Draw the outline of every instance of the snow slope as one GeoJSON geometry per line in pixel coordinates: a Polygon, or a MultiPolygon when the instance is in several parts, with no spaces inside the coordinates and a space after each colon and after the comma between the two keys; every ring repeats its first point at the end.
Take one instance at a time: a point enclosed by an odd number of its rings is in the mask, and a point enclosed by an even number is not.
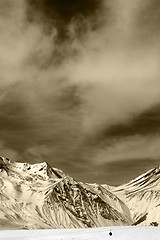
{"type": "Polygon", "coordinates": [[[152,169],[133,180],[128,183],[112,189],[112,192],[117,196],[124,202],[125,202],[129,209],[133,220],[135,223],[135,225],[156,225],[154,226],[160,225],[160,168],[158,167],[153,169],[152,169]]]}

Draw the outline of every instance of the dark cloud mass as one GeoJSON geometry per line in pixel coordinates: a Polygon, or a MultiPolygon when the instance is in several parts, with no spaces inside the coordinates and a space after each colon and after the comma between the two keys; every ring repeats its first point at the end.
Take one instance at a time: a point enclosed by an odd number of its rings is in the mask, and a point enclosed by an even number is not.
{"type": "Polygon", "coordinates": [[[56,27],[57,31],[57,35],[56,42],[63,42],[67,40],[72,39],[73,36],[71,36],[68,30],[68,26],[74,22],[76,22],[76,31],[79,37],[83,35],[87,31],[88,27],[93,28],[91,29],[96,29],[100,23],[100,18],[96,16],[102,12],[102,0],[85,0],[87,1],[81,0],[71,0],[67,1],[61,0],[62,1],[54,0],[41,0],[43,1],[37,0],[39,1],[29,1],[28,10],[28,15],[27,13],[28,19],[32,22],[37,21],[45,24],[45,29],[51,32],[53,27],[56,27]]]}
{"type": "Polygon", "coordinates": [[[159,104],[155,104],[152,108],[136,116],[136,114],[129,122],[125,123],[118,124],[110,127],[111,128],[106,127],[105,131],[105,127],[97,133],[94,144],[105,141],[108,139],[116,138],[120,138],[120,139],[125,137],[137,135],[141,135],[145,136],[159,134],[160,132],[160,106],[159,104]]]}
{"type": "MultiPolygon", "coordinates": [[[[57,1],[59,0],[38,0],[36,1],[29,1],[29,9],[34,11],[34,15],[36,11],[37,12],[41,13],[46,18],[50,21],[56,22],[56,20],[59,21],[64,22],[64,24],[68,24],[71,20],[77,16],[81,16],[87,17],[94,14],[96,11],[102,7],[102,1],[100,0],[85,0],[87,1],[81,0],[68,0],[67,5],[65,0],[57,1]]],[[[29,11],[28,14],[30,14],[29,11]]]]}
{"type": "Polygon", "coordinates": [[[159,45],[160,33],[159,29],[160,23],[160,5],[158,0],[135,1],[121,0],[31,0],[24,0],[18,1],[6,0],[0,2],[0,129],[1,133],[0,146],[1,154],[16,161],[38,162],[47,161],[51,165],[59,168],[81,181],[115,184],[123,183],[136,176],[142,172],[158,164],[160,155],[160,121],[159,117],[160,111],[160,73],[159,69],[160,55],[159,45]]]}

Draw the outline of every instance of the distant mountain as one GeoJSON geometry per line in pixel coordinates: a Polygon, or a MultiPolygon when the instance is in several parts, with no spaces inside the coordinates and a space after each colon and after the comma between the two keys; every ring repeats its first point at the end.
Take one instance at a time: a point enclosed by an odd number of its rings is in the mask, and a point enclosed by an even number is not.
{"type": "Polygon", "coordinates": [[[160,195],[160,172],[159,168],[153,169],[127,184],[117,187],[113,187],[106,185],[90,184],[78,182],[60,170],[49,166],[46,162],[37,164],[33,164],[13,162],[6,158],[0,157],[0,229],[27,229],[50,228],[78,228],[97,227],[119,225],[156,225],[160,223],[159,203],[160,195]]]}

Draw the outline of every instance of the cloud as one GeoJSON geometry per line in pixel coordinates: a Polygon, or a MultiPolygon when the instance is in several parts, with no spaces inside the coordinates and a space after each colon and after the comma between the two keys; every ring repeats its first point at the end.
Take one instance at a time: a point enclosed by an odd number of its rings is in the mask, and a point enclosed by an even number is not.
{"type": "Polygon", "coordinates": [[[7,149],[4,142],[3,141],[2,139],[0,142],[0,152],[1,156],[5,156],[12,159],[18,159],[18,157],[19,157],[17,152],[16,151],[9,148],[7,149]]]}
{"type": "MultiPolygon", "coordinates": [[[[80,49],[81,57],[75,61],[75,58],[69,65],[69,75],[71,80],[83,86],[87,89],[83,97],[86,103],[86,108],[84,111],[84,126],[89,133],[91,134],[100,128],[107,127],[120,123],[126,122],[131,120],[139,114],[149,109],[160,101],[159,94],[160,84],[159,79],[160,75],[159,68],[159,38],[160,34],[159,31],[155,32],[148,24],[148,30],[147,27],[147,22],[140,29],[141,19],[141,12],[145,9],[152,17],[152,12],[149,13],[150,1],[145,2],[138,0],[133,3],[129,3],[126,1],[120,1],[116,0],[109,4],[109,5],[112,16],[108,22],[108,15],[101,28],[94,32],[90,32],[85,36],[83,44],[80,49]],[[150,34],[147,39],[139,33],[142,31],[144,27],[150,34]]],[[[79,42],[77,39],[77,46],[79,42]]]]}
{"type": "Polygon", "coordinates": [[[114,163],[126,161],[127,160],[129,167],[130,163],[129,162],[134,160],[138,160],[140,161],[145,159],[146,161],[146,166],[148,160],[152,159],[153,161],[159,159],[160,157],[160,147],[159,149],[160,143],[160,137],[159,135],[151,136],[144,136],[136,135],[134,136],[126,137],[118,140],[114,139],[111,141],[109,146],[104,147],[96,154],[94,156],[91,160],[92,164],[99,165],[114,163]]]}
{"type": "MultiPolygon", "coordinates": [[[[54,95],[61,91],[61,87],[57,87],[63,79],[66,79],[66,87],[76,84],[82,90],[79,94],[84,103],[83,108],[83,125],[86,132],[94,132],[96,128],[101,128],[103,125],[108,126],[130,120],[136,115],[150,108],[159,101],[159,53],[158,49],[159,43],[154,44],[148,49],[140,44],[140,46],[134,46],[132,38],[128,39],[127,35],[129,31],[131,36],[136,35],[137,37],[135,26],[133,21],[139,11],[138,6],[143,7],[142,1],[137,1],[133,4],[129,4],[125,1],[120,1],[116,0],[111,4],[107,3],[113,16],[109,22],[107,16],[101,27],[95,31],[88,28],[82,38],[78,39],[75,30],[79,24],[85,25],[76,21],[72,21],[68,26],[68,31],[73,38],[73,42],[65,43],[58,47],[65,51],[66,55],[59,66],[52,60],[55,56],[57,46],[55,42],[57,30],[54,26],[52,29],[52,34],[46,34],[44,30],[45,26],[36,22],[28,23],[26,17],[26,2],[22,0],[21,4],[12,4],[13,11],[6,7],[9,11],[6,15],[2,17],[3,26],[10,26],[9,30],[3,27],[1,31],[3,36],[0,43],[1,57],[1,78],[3,84],[12,84],[18,82],[17,88],[29,99],[30,104],[38,107],[43,101],[42,93],[54,95]],[[77,51],[77,56],[68,55],[69,50],[71,52],[77,51]],[[18,10],[17,20],[13,20],[18,10]],[[35,82],[37,82],[38,88],[38,92],[35,82]],[[131,22],[131,26],[126,25],[131,22]]],[[[105,16],[98,16],[99,19],[105,16]]]]}
{"type": "MultiPolygon", "coordinates": [[[[54,9],[55,16],[44,21],[45,16],[39,15],[33,7],[32,15],[37,16],[29,21],[28,1],[16,1],[7,0],[1,1],[0,30],[1,35],[0,42],[0,89],[1,93],[0,102],[1,111],[0,115],[1,133],[4,148],[9,151],[15,151],[18,159],[31,159],[40,160],[45,156],[51,163],[53,157],[62,163],[66,161],[79,164],[82,159],[89,162],[85,156],[90,156],[89,151],[93,152],[87,140],[96,138],[98,132],[121,123],[129,124],[138,115],[151,108],[160,101],[159,42],[159,32],[151,27],[147,28],[148,22],[141,26],[141,13],[145,10],[151,18],[152,14],[149,10],[152,4],[149,0],[145,2],[138,0],[133,3],[117,0],[101,3],[102,9],[89,11],[89,15],[85,14],[81,17],[74,10],[71,16],[67,16],[67,22],[63,28],[65,32],[63,42],[60,38],[62,11],[57,20],[56,10],[54,9]],[[144,34],[139,34],[144,28],[149,30],[150,36],[146,41],[144,34]]],[[[113,148],[107,148],[101,152],[98,143],[95,147],[93,162],[99,164],[105,162],[105,153],[108,161],[130,157],[143,157],[144,145],[152,143],[149,148],[151,157],[154,151],[151,147],[153,143],[158,144],[158,139],[143,139],[138,137],[114,143],[113,148]],[[126,155],[122,153],[126,151],[126,155]]],[[[158,24],[155,19],[154,23],[158,24]]],[[[159,152],[154,155],[158,156],[159,152]]]]}
{"type": "Polygon", "coordinates": [[[74,67],[74,74],[70,76],[77,81],[90,86],[90,87],[84,96],[86,102],[85,119],[86,127],[92,131],[97,127],[101,127],[102,125],[110,127],[111,125],[116,124],[130,120],[138,114],[150,108],[160,100],[159,95],[159,77],[158,60],[155,55],[144,51],[144,52],[140,60],[138,58],[125,53],[125,56],[118,56],[118,53],[112,53],[110,56],[108,53],[97,59],[96,55],[91,58],[83,60],[79,65],[74,67]],[[77,74],[76,78],[73,76],[77,74]]]}

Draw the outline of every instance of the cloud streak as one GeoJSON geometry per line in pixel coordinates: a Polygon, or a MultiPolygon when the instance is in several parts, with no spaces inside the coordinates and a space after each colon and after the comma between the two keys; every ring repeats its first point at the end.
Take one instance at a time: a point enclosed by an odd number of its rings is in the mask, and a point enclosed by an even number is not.
{"type": "Polygon", "coordinates": [[[151,136],[140,136],[136,135],[134,136],[126,137],[120,140],[112,139],[112,142],[110,142],[110,146],[104,148],[100,151],[99,151],[97,155],[95,153],[95,157],[92,158],[93,164],[97,165],[101,165],[105,163],[112,163],[120,161],[119,162],[127,160],[129,165],[129,161],[145,159],[149,159],[156,160],[160,158],[160,148],[159,150],[160,142],[160,137],[159,135],[151,136]]]}

